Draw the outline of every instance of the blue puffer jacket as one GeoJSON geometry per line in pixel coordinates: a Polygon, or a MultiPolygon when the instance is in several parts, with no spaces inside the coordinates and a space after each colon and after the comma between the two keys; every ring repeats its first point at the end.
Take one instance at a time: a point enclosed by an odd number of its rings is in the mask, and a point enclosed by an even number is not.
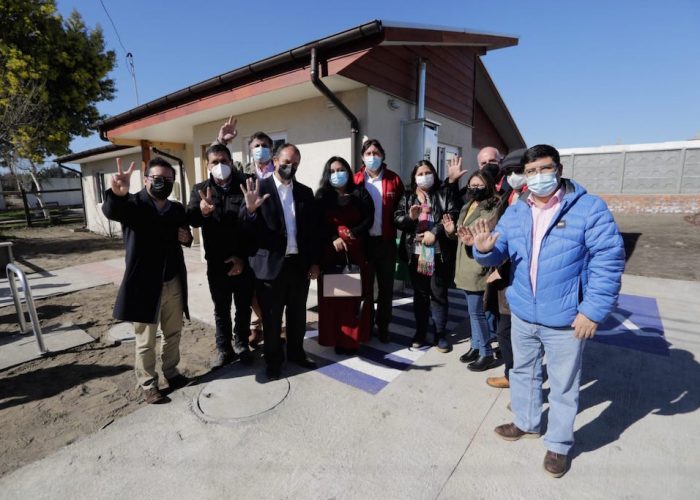
{"type": "Polygon", "coordinates": [[[530,265],[532,246],[532,212],[525,200],[529,192],[524,193],[519,201],[507,209],[494,230],[500,235],[493,250],[485,255],[474,248],[474,257],[481,265],[498,266],[507,258],[511,259],[511,285],[506,292],[509,305],[513,313],[522,320],[551,327],[569,327],[579,312],[600,324],[616,305],[624,269],[625,255],[623,242],[611,213],[599,197],[588,194],[584,188],[572,180],[564,179],[566,191],[558,211],[544,236],[539,256],[536,294],[533,294],[530,276],[530,265]]]}

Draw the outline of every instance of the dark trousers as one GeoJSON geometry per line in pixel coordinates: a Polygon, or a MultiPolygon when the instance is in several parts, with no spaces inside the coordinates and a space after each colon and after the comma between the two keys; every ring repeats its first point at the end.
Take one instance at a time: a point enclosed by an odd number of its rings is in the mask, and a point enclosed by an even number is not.
{"type": "Polygon", "coordinates": [[[497,338],[502,358],[505,364],[505,377],[509,378],[510,371],[513,367],[513,355],[511,339],[511,315],[501,313],[498,320],[497,327],[497,338]]]}
{"type": "Polygon", "coordinates": [[[377,282],[378,290],[376,312],[373,309],[371,323],[376,325],[380,332],[387,332],[392,318],[392,308],[394,277],[396,261],[396,244],[393,239],[389,240],[381,237],[368,237],[368,261],[370,265],[370,283],[374,283],[375,277],[377,282]]]}
{"type": "Polygon", "coordinates": [[[239,276],[227,276],[228,266],[207,265],[207,274],[210,292],[214,306],[214,312],[216,329],[215,336],[217,349],[221,352],[231,352],[233,339],[236,353],[248,348],[249,327],[251,314],[250,309],[254,286],[254,276],[251,269],[247,267],[239,276]],[[231,311],[232,301],[235,305],[235,318],[232,326],[231,311]]]}
{"type": "Polygon", "coordinates": [[[409,268],[414,295],[414,312],[416,324],[416,339],[425,340],[431,318],[434,338],[435,341],[445,335],[448,312],[448,289],[451,279],[448,267],[443,263],[442,256],[438,254],[435,258],[435,264],[432,276],[427,276],[417,272],[418,256],[412,254],[409,268]]]}
{"type": "Polygon", "coordinates": [[[303,344],[306,327],[306,304],[310,282],[308,276],[308,270],[303,267],[298,256],[287,256],[284,261],[283,267],[276,279],[272,280],[256,280],[256,287],[257,298],[260,305],[262,316],[264,340],[264,353],[266,364],[270,367],[279,368],[284,360],[284,354],[280,337],[283,313],[286,305],[286,347],[287,359],[291,361],[304,359],[305,355],[303,344]]]}

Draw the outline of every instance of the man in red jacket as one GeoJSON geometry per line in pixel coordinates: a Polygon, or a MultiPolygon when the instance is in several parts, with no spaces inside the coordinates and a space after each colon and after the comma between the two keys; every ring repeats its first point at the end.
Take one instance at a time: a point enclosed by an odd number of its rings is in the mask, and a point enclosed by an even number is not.
{"type": "Polygon", "coordinates": [[[371,196],[374,204],[374,222],[369,232],[368,245],[368,260],[371,264],[372,282],[376,277],[378,288],[377,307],[372,322],[376,323],[377,333],[380,340],[385,343],[389,342],[389,325],[392,315],[392,305],[394,274],[396,258],[396,229],[393,223],[393,216],[404,193],[404,186],[400,177],[386,166],[384,149],[377,139],[369,139],[364,142],[361,151],[364,166],[355,175],[355,184],[365,187],[371,196]]]}

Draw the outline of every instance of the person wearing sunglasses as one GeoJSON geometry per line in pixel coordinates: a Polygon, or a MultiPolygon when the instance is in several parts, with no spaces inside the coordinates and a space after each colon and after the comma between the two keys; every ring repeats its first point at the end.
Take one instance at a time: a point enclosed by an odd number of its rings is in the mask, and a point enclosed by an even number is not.
{"type": "Polygon", "coordinates": [[[168,199],[174,186],[175,169],[160,156],[149,161],[145,177],[145,187],[136,194],[129,193],[131,176],[136,167],[133,161],[127,171],[122,170],[121,159],[117,157],[117,173],[112,176],[111,188],[106,191],[102,211],[107,218],[121,223],[126,253],[126,268],[118,293],[113,314],[115,319],[133,323],[135,335],[135,371],[137,382],[147,403],[157,403],[166,399],[159,389],[156,368],[156,335],[159,324],[162,332],[161,352],[162,370],[171,391],[189,384],[190,380],[176,369],[180,359],[179,346],[184,315],[189,319],[187,304],[187,275],[182,246],[191,246],[192,236],[187,225],[185,209],[179,202],[168,199]]]}

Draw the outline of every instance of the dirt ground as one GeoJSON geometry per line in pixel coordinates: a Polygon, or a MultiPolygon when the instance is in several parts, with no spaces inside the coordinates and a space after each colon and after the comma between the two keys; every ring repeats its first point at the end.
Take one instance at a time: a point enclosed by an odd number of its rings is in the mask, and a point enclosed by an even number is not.
{"type": "Polygon", "coordinates": [[[82,225],[60,225],[41,228],[0,229],[0,241],[9,241],[13,243],[13,254],[16,261],[27,274],[34,272],[48,271],[76,265],[123,257],[123,243],[121,239],[112,239],[90,232],[80,231],[82,225]]]}
{"type": "MultiPolygon", "coordinates": [[[[0,372],[0,476],[26,464],[39,459],[83,436],[94,432],[143,405],[133,374],[134,343],[114,345],[97,340],[91,344],[0,372]]],[[[638,275],[687,280],[700,280],[700,225],[693,224],[693,218],[680,215],[615,215],[625,241],[628,259],[626,272],[638,275]]],[[[27,271],[48,270],[123,256],[122,242],[83,232],[73,232],[74,226],[2,231],[0,240],[13,241],[15,256],[27,271]]],[[[108,285],[36,301],[43,329],[60,323],[72,323],[84,329],[95,339],[103,339],[112,322],[111,311],[116,294],[115,286],[108,285]]],[[[207,372],[210,359],[214,351],[213,328],[194,321],[185,325],[181,347],[183,372],[189,376],[198,376],[207,372]]],[[[0,334],[15,332],[17,328],[14,307],[0,308],[0,334]]]]}
{"type": "MultiPolygon", "coordinates": [[[[145,404],[136,386],[133,372],[134,344],[129,341],[116,346],[96,340],[95,342],[0,372],[0,476],[27,464],[44,457],[81,437],[92,433],[145,404]]],[[[62,323],[71,323],[83,329],[95,339],[106,338],[106,333],[114,321],[111,316],[117,289],[112,284],[36,301],[37,311],[43,330],[62,323]]],[[[181,344],[181,369],[184,374],[195,377],[206,373],[214,351],[213,328],[197,321],[185,322],[181,344]]],[[[14,307],[0,308],[0,334],[17,332],[16,317],[14,307]]],[[[161,378],[161,387],[165,386],[165,380],[161,378]]]]}
{"type": "Polygon", "coordinates": [[[614,214],[624,240],[628,259],[625,272],[634,275],[694,281],[700,280],[700,216],[676,214],[642,215],[630,215],[614,214]]]}

